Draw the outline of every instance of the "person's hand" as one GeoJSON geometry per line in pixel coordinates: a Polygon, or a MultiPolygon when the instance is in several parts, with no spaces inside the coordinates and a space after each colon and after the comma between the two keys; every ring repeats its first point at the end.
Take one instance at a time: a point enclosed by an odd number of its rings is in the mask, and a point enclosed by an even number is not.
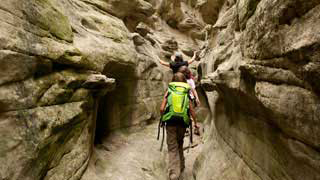
{"type": "Polygon", "coordinates": [[[160,108],[160,114],[162,115],[164,113],[164,109],[162,108],[160,108]]]}
{"type": "Polygon", "coordinates": [[[192,58],[196,58],[197,55],[197,51],[194,51],[193,56],[192,58]]]}
{"type": "Polygon", "coordinates": [[[200,51],[195,51],[194,53],[194,57],[196,61],[200,61],[201,59],[199,55],[200,53],[200,51]]]}

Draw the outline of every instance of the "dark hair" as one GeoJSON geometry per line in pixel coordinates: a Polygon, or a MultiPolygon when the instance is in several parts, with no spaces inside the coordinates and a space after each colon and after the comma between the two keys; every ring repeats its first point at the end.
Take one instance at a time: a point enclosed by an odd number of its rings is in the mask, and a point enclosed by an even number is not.
{"type": "Polygon", "coordinates": [[[180,72],[184,74],[186,78],[186,79],[190,79],[191,77],[191,73],[190,69],[186,66],[181,66],[178,70],[178,72],[180,72]]]}
{"type": "Polygon", "coordinates": [[[186,78],[184,74],[180,72],[176,72],[178,73],[175,73],[172,79],[172,82],[187,82],[186,78]]]}
{"type": "Polygon", "coordinates": [[[175,62],[179,62],[183,61],[183,58],[181,53],[180,52],[176,52],[175,55],[175,59],[174,60],[175,62]]]}

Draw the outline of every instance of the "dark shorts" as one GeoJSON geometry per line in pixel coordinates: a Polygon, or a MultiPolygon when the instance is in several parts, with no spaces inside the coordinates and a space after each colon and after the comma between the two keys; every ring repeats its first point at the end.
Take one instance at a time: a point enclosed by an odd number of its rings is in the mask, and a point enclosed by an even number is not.
{"type": "Polygon", "coordinates": [[[184,127],[186,128],[187,126],[184,122],[183,118],[181,117],[179,117],[173,116],[171,119],[166,122],[166,125],[169,126],[177,126],[184,127]]]}

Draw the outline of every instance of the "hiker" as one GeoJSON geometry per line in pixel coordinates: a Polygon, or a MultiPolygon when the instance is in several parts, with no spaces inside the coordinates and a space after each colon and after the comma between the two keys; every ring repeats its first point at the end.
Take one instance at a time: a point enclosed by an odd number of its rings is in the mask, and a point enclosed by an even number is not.
{"type": "MultiPolygon", "coordinates": [[[[185,167],[185,162],[183,153],[183,149],[184,135],[188,126],[192,125],[189,116],[189,112],[195,120],[195,113],[191,102],[189,99],[189,92],[191,87],[186,83],[186,79],[183,73],[177,72],[174,76],[172,81],[169,85],[168,90],[165,95],[160,108],[160,112],[162,115],[161,122],[165,123],[167,138],[167,143],[169,159],[169,163],[168,167],[169,175],[170,180],[176,180],[179,178],[185,167]]],[[[190,143],[192,143],[192,136],[190,136],[190,143]]],[[[195,122],[195,126],[197,126],[196,121],[195,122]]]]}
{"type": "Polygon", "coordinates": [[[191,87],[190,96],[195,107],[199,106],[201,105],[198,94],[197,93],[195,84],[194,80],[192,76],[192,72],[190,70],[187,66],[181,66],[178,71],[179,72],[183,73],[185,76],[187,80],[187,82],[191,87]]]}
{"type": "Polygon", "coordinates": [[[178,72],[178,69],[182,66],[187,66],[195,61],[197,56],[197,54],[195,51],[193,57],[188,61],[184,61],[182,55],[183,54],[177,51],[176,53],[175,51],[174,57],[174,61],[170,62],[170,63],[163,61],[160,59],[158,59],[160,63],[161,64],[167,67],[170,67],[175,75],[176,72],[178,72]]]}
{"type": "MultiPolygon", "coordinates": [[[[191,86],[191,90],[189,95],[190,95],[191,100],[195,108],[196,107],[201,105],[198,94],[197,93],[195,83],[192,77],[192,74],[190,70],[187,66],[181,66],[178,71],[184,74],[187,80],[187,83],[191,86]]],[[[200,136],[200,131],[199,126],[195,126],[194,133],[196,135],[200,136]]],[[[188,131],[187,132],[188,134],[188,131]]]]}

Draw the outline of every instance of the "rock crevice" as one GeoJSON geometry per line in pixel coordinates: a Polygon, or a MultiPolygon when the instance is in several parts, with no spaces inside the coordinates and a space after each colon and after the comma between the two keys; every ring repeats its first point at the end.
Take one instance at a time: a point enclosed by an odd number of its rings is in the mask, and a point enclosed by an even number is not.
{"type": "Polygon", "coordinates": [[[320,149],[319,50],[320,45],[319,0],[285,0],[281,1],[259,0],[147,0],[51,0],[32,0],[28,1],[4,0],[0,5],[0,161],[0,179],[20,180],[107,179],[116,179],[116,176],[134,179],[166,179],[165,153],[158,153],[156,144],[153,140],[154,123],[159,117],[159,105],[172,75],[169,69],[160,65],[158,58],[170,63],[172,53],[177,50],[183,53],[184,59],[189,60],[197,50],[201,60],[190,65],[203,104],[196,112],[204,127],[202,150],[194,164],[193,175],[188,170],[186,178],[225,180],[283,180],[320,180],[320,149]],[[129,157],[131,165],[127,173],[120,168],[129,166],[124,162],[129,157]],[[130,151],[136,152],[139,157],[135,157],[130,151]],[[144,133],[150,135],[145,140],[144,133]]]}

